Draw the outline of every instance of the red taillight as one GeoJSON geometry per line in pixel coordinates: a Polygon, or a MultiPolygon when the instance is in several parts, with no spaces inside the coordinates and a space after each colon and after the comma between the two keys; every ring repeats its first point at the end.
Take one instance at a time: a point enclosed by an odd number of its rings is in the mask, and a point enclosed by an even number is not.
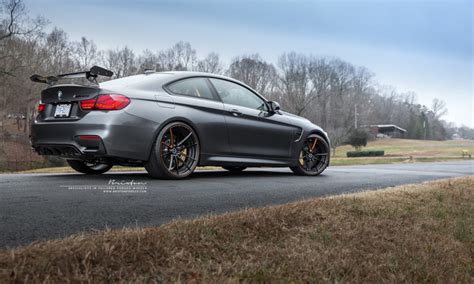
{"type": "Polygon", "coordinates": [[[84,100],[80,101],[80,103],[81,109],[86,110],[92,110],[95,104],[96,100],[97,99],[87,99],[89,100],[84,100]]]}
{"type": "Polygon", "coordinates": [[[122,95],[112,94],[108,94],[104,95],[100,95],[97,99],[94,109],[101,110],[119,110],[124,108],[129,104],[130,100],[128,97],[122,95]]]}
{"type": "Polygon", "coordinates": [[[41,113],[45,108],[45,104],[40,103],[39,105],[38,103],[38,108],[37,109],[38,113],[41,113]]]}
{"type": "Polygon", "coordinates": [[[82,100],[80,103],[81,109],[86,110],[119,110],[124,108],[130,103],[130,99],[124,95],[114,94],[103,94],[94,99],[82,100]]]}

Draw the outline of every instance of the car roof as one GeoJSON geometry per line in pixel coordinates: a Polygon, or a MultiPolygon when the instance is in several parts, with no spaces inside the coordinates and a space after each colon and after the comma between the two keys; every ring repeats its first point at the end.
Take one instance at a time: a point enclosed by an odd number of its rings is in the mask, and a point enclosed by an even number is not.
{"type": "Polygon", "coordinates": [[[174,81],[186,78],[193,77],[204,77],[222,79],[234,82],[244,86],[251,89],[255,92],[251,87],[239,81],[229,77],[215,74],[211,73],[202,72],[186,71],[167,71],[163,72],[154,72],[148,73],[129,76],[116,79],[100,83],[100,86],[105,88],[116,87],[127,87],[135,85],[145,85],[149,84],[154,86],[158,85],[162,86],[174,81]]]}
{"type": "Polygon", "coordinates": [[[251,87],[242,82],[227,76],[211,73],[204,72],[190,71],[168,71],[164,72],[156,72],[148,74],[150,75],[157,74],[155,75],[164,74],[168,74],[173,75],[173,78],[168,81],[173,81],[189,77],[205,77],[222,79],[232,81],[242,85],[244,85],[252,89],[251,87]]]}

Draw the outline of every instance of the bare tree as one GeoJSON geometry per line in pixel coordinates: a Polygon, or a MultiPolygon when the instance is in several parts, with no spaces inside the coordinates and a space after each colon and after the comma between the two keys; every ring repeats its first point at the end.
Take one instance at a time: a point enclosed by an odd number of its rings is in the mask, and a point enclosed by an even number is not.
{"type": "Polygon", "coordinates": [[[157,57],[158,61],[158,71],[169,71],[173,70],[178,71],[193,70],[195,66],[196,62],[196,51],[192,48],[190,43],[186,42],[180,41],[171,48],[167,50],[159,52],[157,57]]]}
{"type": "Polygon", "coordinates": [[[0,12],[3,12],[0,22],[0,42],[9,38],[16,36],[27,35],[38,31],[42,29],[46,22],[42,17],[38,17],[32,20],[27,17],[27,11],[25,6],[22,0],[3,0],[0,5],[0,12]]]}
{"type": "Polygon", "coordinates": [[[158,61],[157,57],[151,50],[147,49],[143,51],[143,52],[138,58],[137,62],[138,66],[138,70],[141,74],[142,73],[146,70],[152,70],[156,71],[158,66],[158,61]]]}
{"type": "Polygon", "coordinates": [[[118,74],[117,76],[123,77],[131,75],[136,73],[135,59],[135,55],[133,51],[129,48],[127,46],[118,51],[119,59],[119,65],[118,74]]]}
{"type": "Polygon", "coordinates": [[[91,67],[96,62],[97,58],[97,47],[93,41],[88,39],[84,37],[82,37],[80,41],[75,43],[74,44],[74,56],[78,62],[78,66],[81,70],[85,70],[91,67]]]}
{"type": "Polygon", "coordinates": [[[101,54],[102,64],[108,69],[114,72],[114,77],[119,78],[135,74],[138,70],[137,66],[135,66],[135,55],[133,51],[126,46],[120,49],[108,50],[104,52],[106,53],[101,54]]]}
{"type": "Polygon", "coordinates": [[[99,60],[100,64],[104,66],[105,68],[110,70],[114,72],[114,78],[117,78],[117,71],[119,63],[118,54],[118,50],[116,49],[107,49],[109,50],[100,51],[99,54],[99,60]]]}
{"type": "Polygon", "coordinates": [[[448,109],[447,111],[446,103],[442,100],[436,98],[432,100],[432,105],[431,109],[436,119],[439,119],[444,116],[448,114],[448,109]]]}
{"type": "MultiPolygon", "coordinates": [[[[30,95],[29,84],[24,82],[20,76],[29,71],[31,66],[29,61],[36,61],[35,53],[37,50],[39,38],[42,29],[46,22],[43,18],[29,19],[27,10],[22,0],[5,0],[0,2],[0,93],[2,98],[2,102],[0,112],[1,117],[2,133],[4,133],[5,117],[5,110],[10,109],[18,114],[23,113],[27,114],[31,104],[30,95]]],[[[16,120],[17,129],[21,130],[20,124],[21,120],[16,120]]],[[[26,133],[28,120],[25,120],[23,129],[26,133]]],[[[2,146],[5,146],[5,136],[2,134],[2,146]]]]}
{"type": "Polygon", "coordinates": [[[309,68],[309,60],[305,55],[293,53],[286,53],[280,56],[278,63],[278,65],[282,73],[280,77],[281,83],[280,87],[282,93],[283,105],[292,112],[298,115],[304,115],[307,110],[310,106],[312,102],[316,97],[316,93],[313,85],[310,79],[309,68]]]}
{"type": "Polygon", "coordinates": [[[223,66],[222,62],[221,62],[218,54],[214,52],[210,52],[204,59],[198,61],[196,69],[197,71],[211,73],[218,74],[222,74],[224,69],[223,66]]]}
{"type": "Polygon", "coordinates": [[[355,67],[349,63],[336,58],[330,62],[333,72],[331,72],[331,94],[329,102],[329,108],[331,109],[328,126],[334,128],[352,124],[354,117],[354,102],[350,99],[354,98],[352,89],[353,79],[355,71],[355,67]]]}
{"type": "Polygon", "coordinates": [[[174,57],[175,65],[177,69],[183,68],[181,69],[185,70],[191,70],[193,69],[196,62],[196,53],[195,49],[192,48],[190,43],[181,41],[174,45],[171,50],[172,50],[174,57]]]}
{"type": "Polygon", "coordinates": [[[275,67],[273,65],[266,62],[257,54],[253,54],[253,55],[237,57],[233,59],[227,71],[228,75],[233,78],[241,81],[253,88],[258,92],[262,94],[266,95],[270,94],[273,90],[272,88],[277,78],[275,67]]]}
{"type": "Polygon", "coordinates": [[[11,41],[19,37],[26,36],[39,32],[44,26],[46,22],[43,18],[39,17],[32,19],[28,18],[26,8],[22,0],[3,0],[0,4],[0,76],[5,75],[13,75],[14,70],[19,67],[14,64],[10,64],[10,69],[5,61],[10,59],[10,63],[15,61],[15,50],[12,49],[11,45],[11,41]]]}
{"type": "Polygon", "coordinates": [[[46,37],[45,47],[48,51],[46,56],[48,57],[49,71],[50,74],[58,74],[65,71],[73,71],[75,65],[72,57],[73,51],[73,47],[68,38],[68,36],[65,31],[57,28],[54,28],[46,37]]]}
{"type": "Polygon", "coordinates": [[[331,142],[331,147],[333,151],[333,156],[337,155],[336,154],[336,148],[346,143],[348,138],[349,134],[353,128],[349,127],[340,127],[338,128],[329,130],[328,134],[330,138],[331,142]]]}
{"type": "Polygon", "coordinates": [[[330,98],[331,92],[331,78],[333,70],[331,66],[325,58],[311,58],[309,65],[308,75],[314,88],[315,96],[317,97],[315,103],[316,106],[312,108],[313,112],[308,116],[319,123],[320,123],[322,127],[327,127],[328,123],[327,123],[330,112],[328,108],[328,103],[330,98]]]}

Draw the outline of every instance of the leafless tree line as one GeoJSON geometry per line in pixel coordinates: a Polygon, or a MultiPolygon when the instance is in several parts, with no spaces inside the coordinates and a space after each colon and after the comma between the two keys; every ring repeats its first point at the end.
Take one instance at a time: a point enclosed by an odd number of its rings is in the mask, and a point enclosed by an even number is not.
{"type": "Polygon", "coordinates": [[[25,117],[24,122],[17,120],[18,130],[28,135],[28,126],[42,87],[27,80],[31,74],[57,74],[87,69],[97,64],[113,71],[116,78],[142,73],[146,70],[164,71],[173,70],[188,70],[224,74],[244,82],[268,98],[280,102],[283,110],[305,117],[327,130],[335,146],[344,142],[347,135],[354,127],[375,124],[395,124],[407,130],[406,138],[425,139],[445,139],[452,134],[452,126],[441,120],[447,111],[445,102],[436,99],[430,107],[416,104],[416,94],[399,92],[394,87],[382,86],[375,81],[374,74],[365,68],[358,66],[337,58],[320,57],[292,52],[282,54],[276,64],[266,61],[259,54],[242,55],[234,57],[229,64],[225,64],[220,58],[218,53],[212,52],[202,58],[198,58],[196,50],[187,42],[182,41],[165,50],[146,50],[138,54],[127,46],[102,51],[91,39],[83,37],[78,41],[71,41],[66,32],[58,28],[45,32],[44,28],[47,21],[41,18],[32,19],[28,17],[25,6],[21,0],[4,0],[1,7],[0,34],[0,111],[3,121],[8,113],[20,114],[25,117]],[[355,126],[356,116],[359,124],[355,126]]]}

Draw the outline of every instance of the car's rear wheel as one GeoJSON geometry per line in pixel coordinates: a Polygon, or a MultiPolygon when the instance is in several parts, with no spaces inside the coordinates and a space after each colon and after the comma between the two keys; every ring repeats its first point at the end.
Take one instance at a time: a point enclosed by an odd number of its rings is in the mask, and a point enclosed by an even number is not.
{"type": "Polygon", "coordinates": [[[231,172],[240,172],[246,169],[248,167],[238,166],[226,166],[222,167],[226,170],[227,170],[231,172]]]}
{"type": "Polygon", "coordinates": [[[290,168],[295,174],[300,175],[308,175],[315,176],[321,174],[325,170],[329,163],[330,151],[328,143],[320,136],[316,134],[311,134],[305,140],[300,151],[298,161],[298,165],[290,168]]]}
{"type": "Polygon", "coordinates": [[[97,162],[89,162],[77,160],[67,160],[67,162],[71,168],[72,168],[78,172],[86,174],[101,174],[106,172],[110,170],[113,166],[113,165],[97,162]]]}
{"type": "Polygon", "coordinates": [[[180,122],[175,122],[167,125],[161,130],[155,142],[152,153],[148,162],[145,167],[149,174],[154,178],[173,179],[181,179],[186,177],[193,173],[198,164],[200,149],[198,138],[194,130],[187,124],[180,122]]]}

